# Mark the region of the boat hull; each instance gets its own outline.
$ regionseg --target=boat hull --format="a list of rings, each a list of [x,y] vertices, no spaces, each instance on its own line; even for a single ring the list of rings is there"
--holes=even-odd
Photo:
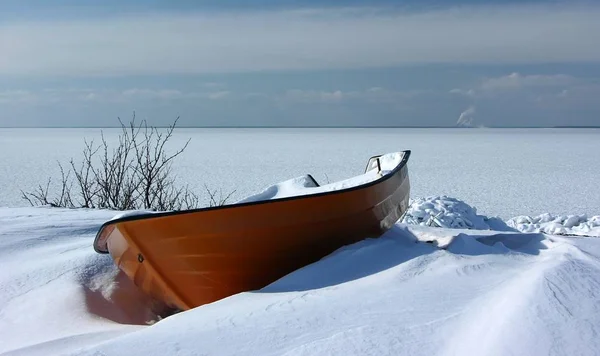
[[[171,307],[184,310],[212,302],[240,292],[259,289],[293,271],[316,261],[345,245],[369,238],[378,237],[392,226],[407,209],[410,189],[407,166],[410,151],[405,151],[402,160],[392,171],[371,183],[356,187],[318,194],[192,210],[130,217],[109,221],[102,226],[93,245],[97,252],[110,253],[115,262],[142,290]]]

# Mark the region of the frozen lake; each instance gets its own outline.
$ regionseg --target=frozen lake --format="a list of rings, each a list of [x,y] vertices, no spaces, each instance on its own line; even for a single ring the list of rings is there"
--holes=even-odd
[[[191,141],[186,151],[175,161],[175,171],[181,184],[188,184],[202,194],[205,186],[227,192],[235,190],[234,201],[257,192],[270,184],[308,173],[321,182],[338,180],[362,173],[369,156],[392,151],[413,150],[409,166],[413,196],[448,195],[461,199],[478,208],[479,213],[507,218],[517,215],[535,215],[545,213],[600,215],[600,130],[594,129],[191,129],[177,129],[170,148],[179,148],[189,137]],[[85,138],[99,140],[100,129],[0,129],[0,206],[16,207],[29,205],[20,196],[20,189],[31,190],[39,184],[44,184],[49,176],[58,178],[57,160],[66,164],[71,157],[79,159]],[[119,129],[103,129],[111,141],[118,136]]]

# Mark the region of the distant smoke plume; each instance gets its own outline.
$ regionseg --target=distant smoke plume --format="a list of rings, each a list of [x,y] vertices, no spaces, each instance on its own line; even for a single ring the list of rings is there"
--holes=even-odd
[[[469,127],[473,126],[474,116],[476,110],[474,106],[471,106],[461,113],[458,119],[456,125],[461,126]]]

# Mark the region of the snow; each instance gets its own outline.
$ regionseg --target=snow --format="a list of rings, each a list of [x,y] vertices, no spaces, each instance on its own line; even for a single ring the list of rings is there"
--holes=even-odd
[[[507,225],[520,231],[527,232],[541,232],[549,234],[576,235],[600,236],[600,216],[594,216],[589,218],[585,215],[578,215],[556,216],[546,213],[536,217],[524,216],[518,216],[507,221]]]
[[[416,225],[441,227],[486,230],[491,228],[487,217],[478,215],[476,208],[470,206],[464,202],[455,198],[444,196],[438,196],[434,197],[418,198],[411,200],[409,207],[402,221],[404,223]]]
[[[245,198],[236,203],[243,203],[297,196],[335,191],[353,187],[372,182],[386,175],[396,167],[402,160],[404,156],[404,152],[395,152],[382,155],[379,158],[379,169],[371,169],[360,175],[346,179],[322,185],[316,184],[315,180],[308,175],[301,176],[291,179],[269,186],[259,193]]]
[[[241,354],[274,355],[336,354],[345,355],[445,355],[465,354],[488,355],[526,354],[531,355],[600,355],[600,239],[593,237],[552,235],[545,231],[550,226],[561,227],[551,233],[584,233],[597,236],[599,217],[565,216],[518,217],[507,221],[480,215],[464,201],[450,197],[414,198],[405,218],[383,236],[343,247],[318,262],[298,270],[260,290],[247,292],[161,319],[155,305],[118,271],[109,255],[97,255],[92,248],[93,237],[102,223],[114,217],[116,212],[84,209],[30,208],[0,208],[0,354],[13,355],[198,355],[236,355]]]
[[[477,209],[456,198],[444,196],[435,196],[431,197],[411,199],[409,207],[401,221],[406,224],[461,229],[493,230],[504,231],[518,231],[528,233],[544,233],[556,235],[572,235],[600,237],[600,215],[588,218],[585,214],[579,215],[554,216],[547,213],[536,217],[524,216],[518,216],[503,222],[499,217],[489,217],[477,214]]]

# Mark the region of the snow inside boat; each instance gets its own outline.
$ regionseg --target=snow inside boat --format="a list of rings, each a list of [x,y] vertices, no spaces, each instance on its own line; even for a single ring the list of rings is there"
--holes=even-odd
[[[371,157],[364,174],[345,180],[321,186],[309,175],[275,185],[258,194],[231,205],[181,211],[141,214],[117,218],[104,223],[96,235],[93,248],[99,253],[110,253],[116,264],[139,288],[170,307],[185,310],[221,299],[240,292],[260,289],[291,272],[316,261],[345,245],[354,243],[363,239],[377,237],[393,226],[407,209],[410,189],[407,166],[410,150]]]

